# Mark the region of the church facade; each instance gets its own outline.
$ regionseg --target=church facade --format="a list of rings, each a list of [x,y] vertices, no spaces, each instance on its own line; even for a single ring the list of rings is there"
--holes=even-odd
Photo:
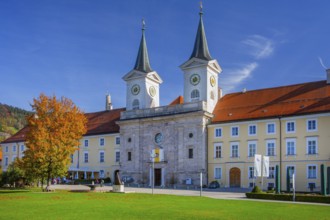
[[[209,51],[203,23],[203,13],[201,9],[199,22],[192,54],[180,67],[184,76],[184,93],[167,106],[160,106],[159,97],[160,86],[163,82],[160,75],[152,69],[149,61],[144,24],[142,28],[142,35],[135,65],[123,78],[126,83],[126,108],[113,109],[110,96],[106,97],[106,111],[85,114],[88,120],[87,132],[81,140],[79,148],[72,156],[67,178],[76,179],[113,178],[118,171],[126,183],[147,186],[155,185],[161,187],[199,185],[202,177],[202,184],[208,184],[213,181],[217,181],[221,187],[241,187],[248,188],[261,183],[264,189],[273,188],[275,184],[275,167],[280,166],[281,190],[291,190],[292,173],[297,173],[297,191],[321,190],[321,165],[325,166],[328,175],[327,188],[330,188],[330,137],[329,133],[330,123],[330,70],[327,70],[326,80],[279,87],[233,93],[222,96],[218,84],[218,76],[222,70],[216,59],[212,58]],[[2,169],[5,171],[10,163],[18,157],[24,156],[26,127],[16,134],[2,142]],[[255,153],[270,156],[269,176],[263,179],[254,177],[254,169],[253,162]]]
[[[184,94],[183,101],[166,106],[159,106],[159,85],[163,82],[157,72],[152,70],[149,61],[144,26],[142,30],[142,36],[135,66],[130,72],[123,77],[127,84],[126,111],[122,112],[120,119],[117,123],[120,127],[121,144],[121,175],[141,184],[151,184],[151,180],[155,179],[155,186],[163,186],[177,184],[198,184],[202,172],[205,185],[207,181],[207,126],[212,118],[212,112],[218,99],[218,74],[222,71],[216,60],[211,58],[209,51],[205,34],[201,10],[200,18],[193,51],[189,59],[180,66],[184,74]]]

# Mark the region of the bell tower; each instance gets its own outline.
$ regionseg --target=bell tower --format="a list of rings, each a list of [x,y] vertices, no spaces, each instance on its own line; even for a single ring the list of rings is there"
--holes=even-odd
[[[150,65],[147,47],[145,36],[145,23],[142,19],[142,35],[139,48],[135,65],[133,69],[123,77],[123,80],[126,81],[126,110],[132,110],[159,107],[159,85],[163,82],[159,75],[158,75],[156,71],[153,71]]]
[[[189,59],[184,63],[180,67],[184,73],[184,103],[192,102],[203,101],[207,103],[207,108],[208,112],[213,112],[215,106],[218,100],[218,74],[222,71],[216,59],[212,58],[209,51],[203,22],[203,9],[201,3],[199,12],[200,18],[196,36],[193,50],[191,55]]]

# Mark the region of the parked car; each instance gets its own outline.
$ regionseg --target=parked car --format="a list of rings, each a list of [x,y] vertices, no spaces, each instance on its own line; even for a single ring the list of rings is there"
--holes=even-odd
[[[219,188],[220,187],[220,183],[219,185],[218,181],[213,181],[209,184],[208,188],[213,189]]]

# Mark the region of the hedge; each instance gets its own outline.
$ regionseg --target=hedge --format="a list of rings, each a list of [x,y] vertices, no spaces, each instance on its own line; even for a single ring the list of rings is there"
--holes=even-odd
[[[272,200],[289,201],[293,201],[293,195],[291,194],[279,194],[259,193],[246,193],[247,198],[259,199]],[[299,194],[295,196],[295,201],[300,202],[323,203],[330,203],[330,198],[329,196],[313,195],[303,195]]]

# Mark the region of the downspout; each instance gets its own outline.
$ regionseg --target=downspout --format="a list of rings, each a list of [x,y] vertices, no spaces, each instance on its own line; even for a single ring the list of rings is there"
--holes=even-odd
[[[280,178],[281,176],[282,177],[282,125],[281,116],[278,117],[279,121],[279,147],[280,153],[279,162]],[[281,178],[280,184],[280,189],[282,189],[282,178]]]

